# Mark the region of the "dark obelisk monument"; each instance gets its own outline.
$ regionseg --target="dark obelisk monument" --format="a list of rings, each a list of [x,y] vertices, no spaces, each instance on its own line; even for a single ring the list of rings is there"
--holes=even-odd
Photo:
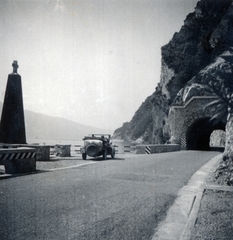
[[[25,125],[24,117],[23,98],[22,93],[21,76],[17,72],[18,65],[16,60],[12,63],[13,69],[13,73],[9,74],[6,88],[5,95],[2,112],[0,128],[0,142],[10,144],[26,144],[26,140]]]

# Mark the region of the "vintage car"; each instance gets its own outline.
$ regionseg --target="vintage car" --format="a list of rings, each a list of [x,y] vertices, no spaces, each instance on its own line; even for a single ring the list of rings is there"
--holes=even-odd
[[[103,156],[104,161],[105,160],[107,159],[107,155],[111,155],[111,159],[115,157],[115,149],[111,142],[110,143],[111,135],[107,134],[92,134],[88,136],[86,136],[83,138],[84,142],[84,146],[81,149],[82,158],[85,160],[87,159],[87,156],[94,157]]]

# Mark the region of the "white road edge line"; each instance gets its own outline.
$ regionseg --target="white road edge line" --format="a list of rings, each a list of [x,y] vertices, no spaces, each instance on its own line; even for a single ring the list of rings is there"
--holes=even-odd
[[[44,170],[46,171],[55,171],[67,169],[73,168],[77,168],[83,166],[97,163],[95,162],[89,162],[91,163],[86,163],[78,165],[74,165],[66,167],[59,168],[49,169]]]

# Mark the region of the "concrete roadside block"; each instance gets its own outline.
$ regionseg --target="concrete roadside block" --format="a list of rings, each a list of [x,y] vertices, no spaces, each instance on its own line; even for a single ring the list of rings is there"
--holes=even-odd
[[[170,152],[179,151],[181,150],[181,146],[178,144],[160,144],[162,145],[158,144],[160,145],[137,145],[136,148],[136,154],[150,154],[157,153]]]
[[[28,147],[33,148],[37,149],[36,150],[36,161],[49,161],[50,159],[50,146],[48,145],[28,145]]]
[[[56,144],[54,148],[54,149],[56,156],[65,157],[69,157],[71,156],[70,151],[71,153],[71,145],[66,145]]]

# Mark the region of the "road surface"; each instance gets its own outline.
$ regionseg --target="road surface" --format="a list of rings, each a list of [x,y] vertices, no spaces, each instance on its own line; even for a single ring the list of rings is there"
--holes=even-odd
[[[152,238],[160,221],[164,219],[167,211],[174,201],[180,188],[184,186],[195,172],[210,159],[218,154],[218,152],[186,151],[180,152],[133,156],[129,158],[109,159],[105,161],[96,161],[91,164],[79,166],[74,168],[62,169],[55,171],[46,171],[35,174],[27,175],[0,180],[0,239],[5,240],[47,239],[51,240],[68,239],[80,240],[85,239],[106,239],[147,240]]]

